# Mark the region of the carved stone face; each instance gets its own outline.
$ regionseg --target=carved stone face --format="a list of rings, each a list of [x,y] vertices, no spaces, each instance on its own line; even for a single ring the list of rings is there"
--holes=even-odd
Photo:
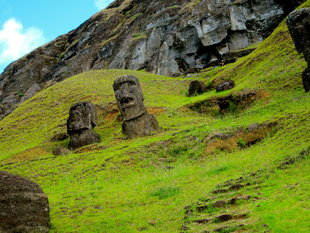
[[[69,117],[67,121],[67,126],[68,132],[69,134],[76,131],[91,129],[96,125],[96,114],[94,106],[90,103],[86,102],[81,102],[74,105],[70,108]]]
[[[138,79],[134,76],[130,75],[126,76],[123,76],[115,80],[113,86],[117,103],[123,119],[125,121],[127,121],[138,117],[145,113],[146,113],[146,109],[143,103],[144,98],[142,92]]]
[[[297,51],[304,54],[305,59],[308,63],[309,66],[310,60],[310,10],[309,8],[305,8],[303,9],[297,10],[291,13],[288,17],[287,22],[290,33],[293,39],[296,46]]]

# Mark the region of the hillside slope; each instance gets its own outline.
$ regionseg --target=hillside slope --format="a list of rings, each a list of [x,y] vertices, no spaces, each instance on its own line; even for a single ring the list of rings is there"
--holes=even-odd
[[[99,12],[75,29],[66,34],[60,36],[46,45],[42,46],[9,65],[0,76],[0,119],[14,110],[16,105],[31,97],[39,91],[57,82],[76,74],[90,70],[107,68],[118,69],[146,70],[157,74],[170,75],[182,73],[191,68],[206,66],[210,60],[218,60],[223,55],[228,55],[233,52],[261,40],[269,35],[272,31],[291,9],[303,0],[286,1],[278,0],[263,0],[259,1],[247,0],[238,1],[228,0],[197,0],[123,0],[114,2],[110,7]]]
[[[296,52],[285,23],[281,23],[271,36],[259,45],[254,52],[232,64],[216,68],[210,68],[189,78],[172,78],[139,71],[119,70],[96,70],[76,75],[50,87],[21,104],[15,111],[0,121],[0,164],[2,170],[21,175],[38,182],[49,197],[51,207],[52,227],[51,232],[228,232],[309,232],[309,188],[310,102],[309,93],[304,93],[301,82],[301,73],[306,65],[301,55]],[[125,140],[121,132],[121,127],[113,95],[112,84],[114,79],[125,74],[132,74],[140,78],[148,110],[156,115],[162,130],[159,134],[143,138]],[[51,139],[58,133],[65,132],[65,125],[70,105],[81,100],[93,101],[98,111],[98,126],[94,129],[103,138],[101,143],[88,146],[63,156],[54,156],[50,153],[55,146],[67,146],[68,139],[52,143]],[[186,97],[190,80],[198,79],[209,85],[213,79],[233,79],[237,85],[234,89],[219,93],[212,90],[200,96]],[[228,109],[220,111],[217,101],[230,97]],[[237,97],[253,93],[249,101],[233,102]],[[302,7],[310,7],[309,0]]]

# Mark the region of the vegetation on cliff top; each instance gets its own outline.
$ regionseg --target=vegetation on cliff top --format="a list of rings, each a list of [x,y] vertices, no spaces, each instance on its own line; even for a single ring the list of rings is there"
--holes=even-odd
[[[205,71],[190,78],[171,78],[142,72],[118,70],[101,70],[84,73],[72,77],[45,90],[23,103],[11,114],[1,121],[0,140],[0,164],[2,170],[21,175],[38,182],[49,197],[51,208],[52,232],[178,232],[182,231],[195,232],[206,230],[213,231],[222,227],[222,232],[230,232],[229,229],[243,228],[249,232],[262,232],[268,230],[275,232],[308,232],[309,198],[309,124],[309,93],[304,93],[301,82],[301,73],[306,65],[301,55],[296,52],[285,23],[282,23],[268,39],[258,46],[254,52],[232,64]],[[162,130],[159,134],[144,138],[125,140],[121,132],[121,123],[118,119],[112,88],[113,80],[124,74],[133,74],[140,79],[145,98],[145,104],[150,112],[156,115]],[[69,108],[76,101],[92,101],[98,108],[98,125],[95,129],[102,139],[101,143],[87,146],[71,154],[55,157],[50,153],[55,146],[67,146],[68,140],[52,143],[51,138],[57,134],[66,131],[66,120]],[[214,221],[210,224],[197,223],[195,212],[187,220],[186,208],[200,202],[204,202],[228,180],[247,176],[248,188],[229,190],[231,197],[220,193],[215,196],[219,200],[240,195],[248,195],[257,198],[241,205],[233,205],[223,209],[210,209],[202,214],[201,218],[223,214],[231,214],[245,217],[226,222]],[[187,108],[189,105],[246,91],[260,92],[259,98],[244,108],[232,107],[223,115],[214,107],[214,112],[201,114]],[[207,83],[217,78],[233,79],[237,85],[234,89],[220,93],[211,91],[199,96],[191,97],[185,96],[190,80],[199,79]],[[259,135],[260,140],[247,144],[249,127],[255,128],[252,124],[272,124],[272,129]],[[221,145],[212,144],[215,149],[210,152],[209,138],[216,133],[234,135],[238,146],[230,148],[231,140],[221,141]],[[310,1],[306,1],[303,7],[310,7]],[[260,185],[251,188],[256,182]],[[254,173],[260,176],[249,175]]]

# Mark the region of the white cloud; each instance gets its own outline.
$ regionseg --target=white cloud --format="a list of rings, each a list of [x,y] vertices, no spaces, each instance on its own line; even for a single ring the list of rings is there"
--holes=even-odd
[[[95,0],[95,4],[98,9],[100,10],[104,8],[109,5],[112,1],[113,3],[113,0]]]
[[[24,29],[22,24],[15,19],[11,18],[5,22],[0,30],[0,64],[8,63],[19,58],[24,55],[41,45],[45,42],[45,39],[42,31],[36,28],[32,28]]]

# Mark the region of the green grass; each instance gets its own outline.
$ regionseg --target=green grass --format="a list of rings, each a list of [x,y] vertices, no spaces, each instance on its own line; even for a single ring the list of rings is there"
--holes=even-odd
[[[48,194],[51,208],[52,232],[180,232],[184,215],[184,207],[198,201],[216,188],[219,183],[262,169],[272,169],[288,156],[296,156],[310,145],[309,93],[304,93],[301,81],[301,73],[307,64],[297,52],[283,22],[268,39],[259,45],[253,53],[235,63],[200,73],[198,79],[207,82],[215,78],[230,78],[236,82],[236,88],[220,93],[212,91],[199,96],[189,97],[185,94],[191,79],[171,78],[143,72],[118,70],[99,70],[76,75],[43,91],[20,105],[16,110],[1,121],[0,132],[0,169],[30,178],[40,184],[44,191]],[[275,169],[258,192],[262,193],[263,199],[247,206],[247,210],[257,220],[249,232],[262,232],[265,224],[274,232],[306,232],[309,228],[309,207],[307,203],[309,195],[309,159],[307,157],[284,170]],[[102,109],[114,101],[112,86],[113,80],[124,74],[133,74],[139,78],[145,98],[145,105],[155,113],[163,132],[144,138],[125,140],[121,132],[121,122],[116,121],[116,115],[107,115]],[[77,101],[92,101],[98,108],[98,124],[95,130],[103,138],[101,143],[85,147],[82,151],[55,157],[51,153],[54,147],[67,145],[68,139],[62,142],[51,142],[51,138],[58,133],[66,131],[66,120],[70,106]],[[232,132],[247,127],[252,123],[277,122],[276,131],[254,145],[229,152],[220,150],[213,154],[206,154],[206,137],[212,132]],[[201,114],[191,111],[184,106],[190,104],[239,92],[246,89],[264,90],[265,96],[246,109],[221,115]],[[305,6],[310,7],[310,1],[306,1]]]

